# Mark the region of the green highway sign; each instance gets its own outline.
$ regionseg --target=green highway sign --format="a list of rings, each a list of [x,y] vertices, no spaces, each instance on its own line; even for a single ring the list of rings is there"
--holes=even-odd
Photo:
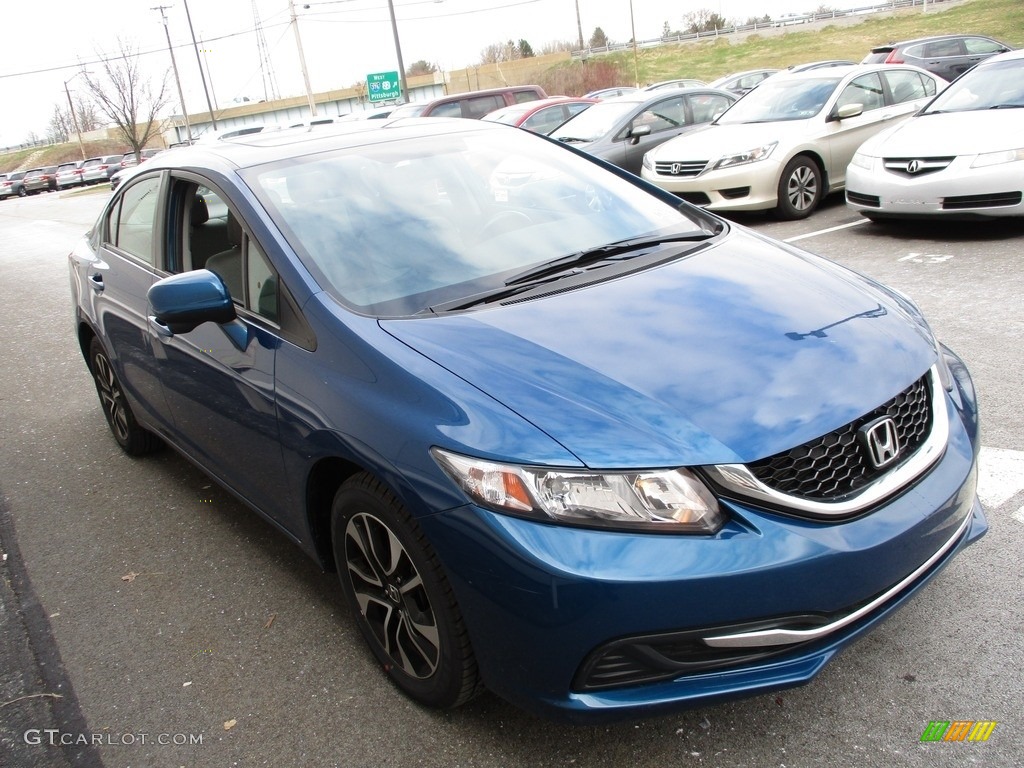
[[[401,95],[400,81],[397,71],[368,74],[366,79],[368,98],[370,102],[393,100],[398,99]]]

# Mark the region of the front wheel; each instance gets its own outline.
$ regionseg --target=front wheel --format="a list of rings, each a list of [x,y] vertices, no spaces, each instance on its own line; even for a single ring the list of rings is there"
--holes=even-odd
[[[116,441],[127,454],[138,456],[150,453],[160,448],[163,444],[159,437],[138,425],[125,396],[107,353],[97,338],[93,338],[90,344],[89,355],[89,366],[92,373],[105,418]]]
[[[818,205],[823,195],[823,183],[822,174],[816,162],[809,157],[800,155],[794,158],[784,168],[778,185],[776,214],[780,219],[793,220],[805,218],[811,214]]]
[[[431,707],[450,708],[466,702],[480,690],[479,676],[467,633],[449,583],[425,536],[397,498],[373,477],[364,473],[351,478],[337,491],[332,508],[332,544],[341,586],[364,640],[393,682],[414,700]]]

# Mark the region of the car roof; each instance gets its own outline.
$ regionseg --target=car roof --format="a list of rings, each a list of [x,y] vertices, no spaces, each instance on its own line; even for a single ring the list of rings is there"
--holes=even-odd
[[[737,98],[735,93],[720,88],[709,86],[702,86],[683,87],[676,89],[666,89],[655,91],[641,91],[601,100],[601,103],[624,103],[643,104],[677,96],[681,94],[698,93],[709,93],[728,96],[733,99]]]
[[[877,52],[891,50],[894,48],[907,46],[924,42],[931,42],[952,39],[975,38],[981,38],[1001,42],[987,35],[967,33],[960,33],[956,34],[952,34],[929,36],[891,42],[872,47],[871,52]]]
[[[370,121],[349,121],[311,127],[288,128],[284,130],[246,135],[209,143],[168,149],[156,155],[143,166],[136,166],[147,170],[186,167],[229,169],[235,171],[246,168],[336,149],[349,149],[405,139],[491,130],[504,131],[509,127],[493,122],[455,118],[419,118],[411,117]]]

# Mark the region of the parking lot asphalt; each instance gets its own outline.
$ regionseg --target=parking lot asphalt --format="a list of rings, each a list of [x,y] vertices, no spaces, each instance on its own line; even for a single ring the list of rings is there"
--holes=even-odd
[[[1020,766],[1024,604],[1019,586],[1024,575],[1024,415],[1019,407],[1019,374],[1024,369],[1023,222],[915,226],[867,225],[834,199],[806,222],[778,222],[762,216],[735,217],[739,223],[876,276],[919,302],[940,337],[966,359],[978,385],[983,417],[982,493],[991,533],[952,562],[914,601],[838,658],[810,685],[776,694],[612,726],[576,727],[537,720],[488,694],[451,713],[419,709],[386,683],[352,624],[331,575],[322,573],[300,552],[172,451],[140,461],[123,456],[108,433],[73,333],[65,256],[75,238],[91,224],[107,193],[52,195],[0,202],[0,548],[0,746],[3,766],[659,766]],[[936,720],[995,721],[997,725],[986,743],[924,743],[920,735]]]

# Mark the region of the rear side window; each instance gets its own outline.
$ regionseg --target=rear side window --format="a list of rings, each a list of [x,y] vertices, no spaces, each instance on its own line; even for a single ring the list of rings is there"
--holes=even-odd
[[[488,113],[505,106],[505,102],[501,95],[490,95],[475,97],[463,101],[463,109],[462,116],[469,118],[476,119],[481,118]]]
[[[929,78],[922,77],[919,73],[907,70],[891,70],[882,73],[889,87],[893,102],[897,104],[924,98],[934,93],[934,81]],[[932,85],[930,94],[926,84]]]
[[[958,56],[963,54],[961,43],[958,39],[935,41],[912,47],[907,49],[907,55],[913,56],[919,58],[936,58]]]
[[[161,179],[157,177],[142,180],[126,189],[110,220],[110,230],[115,245],[120,249],[142,260],[151,265],[155,263],[153,248],[153,234],[155,228]]]
[[[438,105],[430,112],[430,116],[437,117],[462,117],[462,105],[458,102],[452,102]]]

